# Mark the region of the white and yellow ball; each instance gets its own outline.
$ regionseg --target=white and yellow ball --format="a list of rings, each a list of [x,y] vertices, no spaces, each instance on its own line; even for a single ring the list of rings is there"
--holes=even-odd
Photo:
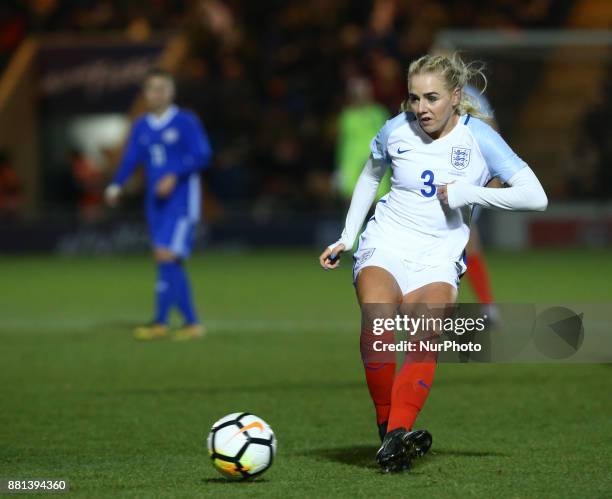
[[[252,414],[246,413],[232,413],[220,419],[213,424],[207,439],[208,452],[215,468],[224,476],[230,479],[239,480],[253,478],[262,474],[271,466],[275,456],[277,443],[275,435],[269,425],[262,419]]]

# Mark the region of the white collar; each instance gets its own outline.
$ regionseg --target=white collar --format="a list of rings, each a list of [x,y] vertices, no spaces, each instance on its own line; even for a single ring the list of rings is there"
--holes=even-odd
[[[158,117],[152,113],[148,113],[146,117],[147,121],[149,125],[152,129],[161,129],[171,121],[178,112],[178,107],[175,105],[170,105],[162,115]]]

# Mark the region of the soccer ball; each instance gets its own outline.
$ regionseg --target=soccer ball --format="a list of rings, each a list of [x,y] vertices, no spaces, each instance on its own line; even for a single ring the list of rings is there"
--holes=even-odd
[[[221,474],[230,479],[239,480],[256,477],[266,471],[272,464],[276,449],[276,439],[272,430],[266,422],[257,416],[247,413],[232,413],[220,419],[213,424],[207,439],[208,451],[214,466]]]

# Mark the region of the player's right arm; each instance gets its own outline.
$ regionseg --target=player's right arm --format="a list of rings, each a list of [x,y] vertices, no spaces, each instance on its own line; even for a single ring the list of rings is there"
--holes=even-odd
[[[113,206],[117,205],[124,184],[133,173],[135,169],[144,159],[143,149],[138,142],[138,134],[139,122],[137,122],[132,129],[119,167],[112,181],[107,187],[105,191],[105,198],[108,205]]]
[[[364,167],[355,187],[347,215],[344,229],[339,240],[333,244],[329,245],[322,253],[319,258],[321,266],[325,269],[334,269],[338,266],[340,259],[340,254],[345,251],[350,251],[368,213],[370,208],[376,197],[377,190],[380,183],[386,172],[388,165],[384,159],[376,159],[371,155]]]

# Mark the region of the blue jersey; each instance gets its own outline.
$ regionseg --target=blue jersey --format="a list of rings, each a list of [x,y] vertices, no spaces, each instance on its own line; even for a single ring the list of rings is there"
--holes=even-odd
[[[149,113],[138,119],[134,124],[120,165],[112,183],[123,185],[138,165],[144,165],[147,188],[146,201],[147,216],[151,225],[155,225],[157,220],[172,217],[186,217],[192,222],[199,220],[201,197],[199,173],[208,166],[211,156],[211,150],[207,136],[198,118],[191,112],[172,106],[159,118]],[[155,186],[160,179],[170,173],[175,173],[178,178],[176,188],[167,199],[159,199],[155,193]]]

